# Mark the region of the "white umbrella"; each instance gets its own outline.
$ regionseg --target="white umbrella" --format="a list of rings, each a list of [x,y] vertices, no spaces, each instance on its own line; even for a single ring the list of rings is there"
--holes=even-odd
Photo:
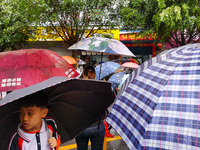
[[[117,40],[113,39],[106,38],[94,37],[90,37],[92,38],[87,38],[83,39],[80,41],[76,43],[67,49],[76,50],[80,50],[92,52],[98,52],[106,54],[119,55],[135,57],[135,55],[121,42]]]

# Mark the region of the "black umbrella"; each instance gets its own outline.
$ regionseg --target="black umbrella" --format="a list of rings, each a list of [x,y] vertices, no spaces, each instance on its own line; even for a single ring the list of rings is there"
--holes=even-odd
[[[6,149],[10,139],[12,133],[17,130],[17,125],[19,124],[18,107],[18,102],[17,100],[23,97],[34,93],[38,91],[42,91],[47,95],[48,99],[48,105],[49,111],[48,116],[53,118],[55,120],[58,127],[58,132],[61,137],[61,141],[62,143],[72,139],[79,133],[86,128],[92,124],[98,121],[103,115],[105,111],[114,100],[114,97],[111,90],[111,84],[107,82],[98,81],[92,80],[85,80],[71,79],[64,77],[54,77],[29,87],[14,91],[8,94],[4,99],[0,101],[0,138],[0,149]]]
[[[114,62],[120,62],[121,61],[123,63],[127,62],[131,62],[136,63],[140,65],[140,62],[136,59],[138,58],[130,58],[122,57],[117,59],[111,60]]]
[[[121,61],[122,63],[126,62],[130,62],[131,61],[127,58],[123,57],[122,58],[114,59],[113,62],[117,62]]]

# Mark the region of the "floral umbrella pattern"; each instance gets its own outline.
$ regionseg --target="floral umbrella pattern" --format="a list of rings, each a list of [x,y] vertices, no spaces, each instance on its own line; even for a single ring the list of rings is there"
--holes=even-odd
[[[87,38],[83,39],[80,41],[76,43],[67,49],[75,49],[87,51],[94,52],[100,52],[109,54],[118,55],[131,56],[135,56],[123,43],[119,41],[114,39],[102,38],[97,37],[93,37],[91,38]]]

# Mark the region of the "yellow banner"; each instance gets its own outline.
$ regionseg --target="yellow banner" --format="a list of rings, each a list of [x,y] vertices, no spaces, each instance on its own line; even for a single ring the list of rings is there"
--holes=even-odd
[[[98,37],[105,37],[114,39],[119,40],[119,29],[114,29],[116,30],[94,30],[94,33],[90,36],[89,37],[95,36]],[[87,30],[86,33],[86,35],[89,34],[90,30]]]
[[[64,37],[64,35],[62,34],[60,35],[56,32],[62,33],[62,31],[59,31],[63,29],[59,27],[58,26],[55,30],[53,27],[37,27],[36,29],[32,28],[32,30],[35,30],[35,34],[32,35],[32,38],[29,38],[28,42],[29,41],[62,41],[64,40],[60,37]],[[112,38],[118,40],[119,40],[119,30],[117,29],[115,30],[94,30],[90,37],[92,36],[103,37],[107,37]],[[85,33],[85,38],[90,32],[90,30],[86,30]]]

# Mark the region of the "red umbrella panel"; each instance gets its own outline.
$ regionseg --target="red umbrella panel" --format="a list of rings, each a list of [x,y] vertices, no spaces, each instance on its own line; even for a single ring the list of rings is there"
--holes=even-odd
[[[21,50],[20,50],[5,52],[0,53],[0,70],[1,74],[0,75],[0,92],[7,91],[11,91],[27,87],[35,84],[55,76],[65,76],[70,78],[74,78],[78,76],[79,75],[77,71],[59,55],[56,53],[50,50],[44,49],[23,49]]]

